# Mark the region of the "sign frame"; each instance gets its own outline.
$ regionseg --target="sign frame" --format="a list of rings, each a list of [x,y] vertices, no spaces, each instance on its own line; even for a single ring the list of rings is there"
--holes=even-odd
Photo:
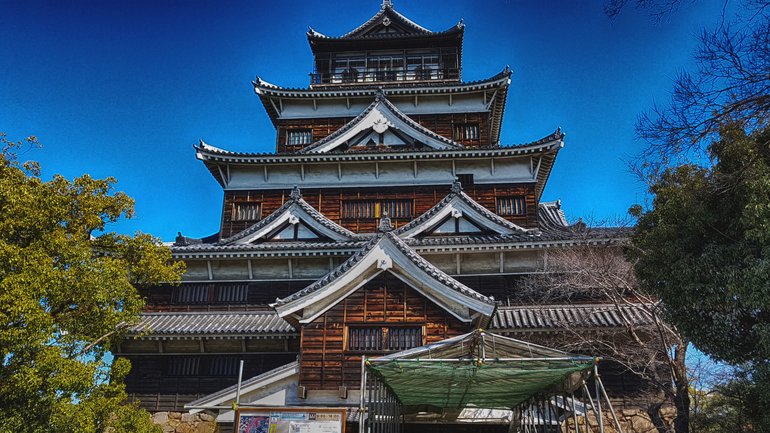
[[[240,407],[236,409],[235,413],[234,432],[237,433],[240,426],[241,414],[246,414],[253,413],[257,414],[261,413],[265,413],[269,414],[277,412],[300,413],[336,413],[340,415],[341,425],[340,433],[346,433],[347,413],[349,409],[343,408],[317,407],[304,406],[262,406],[258,407]]]

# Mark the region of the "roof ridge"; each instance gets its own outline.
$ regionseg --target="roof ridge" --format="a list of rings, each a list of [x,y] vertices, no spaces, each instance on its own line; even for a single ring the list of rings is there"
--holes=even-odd
[[[331,134],[300,150],[299,154],[314,153],[312,151],[332,142],[339,137],[356,126],[379,106],[383,106],[399,119],[417,131],[456,149],[461,149],[465,147],[460,144],[440,135],[423,126],[406,115],[387,99],[384,90],[380,89],[375,94],[375,99],[361,113]]]
[[[359,235],[335,223],[314,208],[304,200],[298,187],[294,186],[288,200],[277,209],[265,218],[257,222],[246,229],[227,238],[221,240],[214,245],[221,246],[230,245],[235,241],[246,237],[258,231],[273,222],[295,205],[301,208],[313,219],[327,228],[335,232],[352,240],[359,238]]]
[[[399,235],[409,231],[419,226],[432,217],[451,202],[454,198],[458,198],[473,209],[494,222],[516,232],[523,234],[535,234],[537,230],[531,229],[525,229],[503,218],[481,205],[463,191],[461,183],[456,179],[452,185],[449,193],[441,200],[427,211],[403,226],[399,227],[396,231]]]
[[[307,92],[339,94],[346,94],[355,93],[361,96],[374,94],[381,89],[388,89],[399,88],[391,86],[386,83],[373,83],[372,87],[360,88],[352,88],[316,89],[312,87],[284,87],[268,82],[257,76],[252,83],[257,93],[259,93],[259,89],[292,92]],[[420,86],[406,87],[400,88],[405,91],[410,91],[424,89],[435,90],[436,87],[458,87],[471,86],[492,83],[510,77],[513,73],[507,65],[502,71],[497,73],[490,77],[477,80],[463,81],[456,84],[449,84],[442,82],[437,82],[432,85],[426,85],[420,82]]]

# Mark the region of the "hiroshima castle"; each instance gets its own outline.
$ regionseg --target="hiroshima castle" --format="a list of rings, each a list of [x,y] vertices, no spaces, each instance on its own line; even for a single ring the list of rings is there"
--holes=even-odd
[[[559,384],[587,379],[594,368],[593,358],[565,353],[551,343],[577,329],[610,334],[625,326],[616,306],[594,299],[555,303],[533,302],[521,294],[527,276],[547,269],[549,252],[586,244],[599,247],[617,242],[611,231],[596,230],[586,237],[585,223],[569,224],[559,201],[544,201],[542,194],[566,137],[556,126],[534,142],[516,144],[500,143],[512,70],[502,66],[484,78],[463,76],[463,20],[441,31],[428,30],[400,13],[386,0],[369,20],[339,37],[310,28],[307,37],[314,65],[307,88],[290,88],[257,76],[252,86],[275,130],[275,153],[229,152],[227,143],[199,142],[194,153],[224,191],[219,232],[199,240],[179,235],[172,246],[172,256],[188,265],[181,283],[139,288],[147,303],[131,338],[122,342],[114,355],[130,359],[133,367],[126,384],[130,396],[151,412],[209,413],[222,432],[230,431],[249,408],[273,408],[271,413],[294,414],[309,424],[295,431],[338,431],[310,421],[341,423],[343,431],[508,431],[512,422],[531,423],[538,432],[556,432],[554,419],[580,413],[572,385],[559,388],[560,399],[547,397],[539,410],[515,408]],[[550,382],[515,401],[508,372],[464,384],[464,395],[453,391],[454,382],[435,376],[418,360],[435,359],[448,371],[465,359],[502,361],[520,359],[548,361]],[[634,394],[641,380],[610,362],[599,362],[598,371],[613,402]],[[237,431],[269,431],[281,432],[281,423],[255,415]],[[474,374],[486,371],[475,361]],[[645,320],[629,311],[632,320]]]

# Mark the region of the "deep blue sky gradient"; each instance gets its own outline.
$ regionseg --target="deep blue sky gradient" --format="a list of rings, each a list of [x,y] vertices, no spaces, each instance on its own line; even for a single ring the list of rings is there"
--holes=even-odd
[[[23,155],[41,162],[46,177],[58,172],[70,178],[87,172],[96,177],[116,176],[119,188],[136,199],[136,219],[118,224],[114,230],[130,233],[140,229],[171,241],[178,230],[189,236],[204,236],[219,230],[222,190],[195,155],[192,146],[200,138],[216,146],[235,151],[274,151],[275,132],[250,84],[256,75],[279,85],[306,87],[313,64],[305,33],[308,25],[331,36],[348,32],[378,11],[379,0],[267,1],[17,1],[0,0],[0,129],[14,138],[37,134],[44,148]],[[464,80],[482,79],[498,73],[507,63],[514,70],[504,118],[502,140],[503,144],[525,143],[545,136],[560,126],[567,134],[565,147],[558,156],[543,200],[561,199],[569,217],[610,218],[624,215],[631,204],[644,200],[644,190],[624,165],[644,145],[634,139],[633,126],[638,113],[668,99],[672,79],[680,69],[692,67],[692,55],[700,28],[717,24],[723,2],[695,2],[657,24],[646,12],[629,9],[613,22],[602,13],[602,1],[546,1],[394,0],[396,9],[431,30],[443,30],[465,18]]]

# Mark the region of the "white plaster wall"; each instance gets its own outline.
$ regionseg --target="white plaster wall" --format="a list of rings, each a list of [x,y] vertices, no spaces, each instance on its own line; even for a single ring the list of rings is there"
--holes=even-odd
[[[499,263],[499,254],[493,253],[471,253],[469,254],[462,254],[460,257],[460,268],[462,274],[493,273],[498,273],[500,268]]]
[[[483,92],[472,92],[474,93],[453,94],[450,101],[449,94],[439,95],[418,95],[415,101],[415,95],[405,96],[399,96],[391,95],[387,97],[399,110],[408,115],[417,114],[448,114],[455,113],[488,112],[487,107],[484,102]],[[282,111],[279,115],[280,119],[322,118],[329,117],[356,117],[374,101],[374,95],[361,98],[317,99],[315,106],[311,100],[281,99]]]
[[[313,163],[304,163],[304,179],[301,164],[277,164],[267,165],[268,176],[266,182],[263,165],[233,165],[230,169],[231,179],[225,190],[271,189],[289,189],[296,185],[305,188],[351,187],[448,184],[452,182],[456,174],[473,174],[475,183],[484,184],[530,182],[534,181],[529,157],[503,157],[494,159],[494,169],[491,158],[455,159],[455,172],[453,173],[451,161],[418,160],[416,174],[414,161],[379,162],[379,177],[374,163],[346,162],[341,164]]]
[[[212,260],[211,262],[213,279],[218,280],[249,279],[247,260]]]
[[[542,266],[543,260],[543,254],[541,251],[525,250],[517,250],[504,253],[504,270],[507,272],[522,272],[535,270]]]
[[[197,260],[186,260],[186,271],[182,278],[183,281],[192,281],[209,280],[207,263],[204,259],[203,261]]]

